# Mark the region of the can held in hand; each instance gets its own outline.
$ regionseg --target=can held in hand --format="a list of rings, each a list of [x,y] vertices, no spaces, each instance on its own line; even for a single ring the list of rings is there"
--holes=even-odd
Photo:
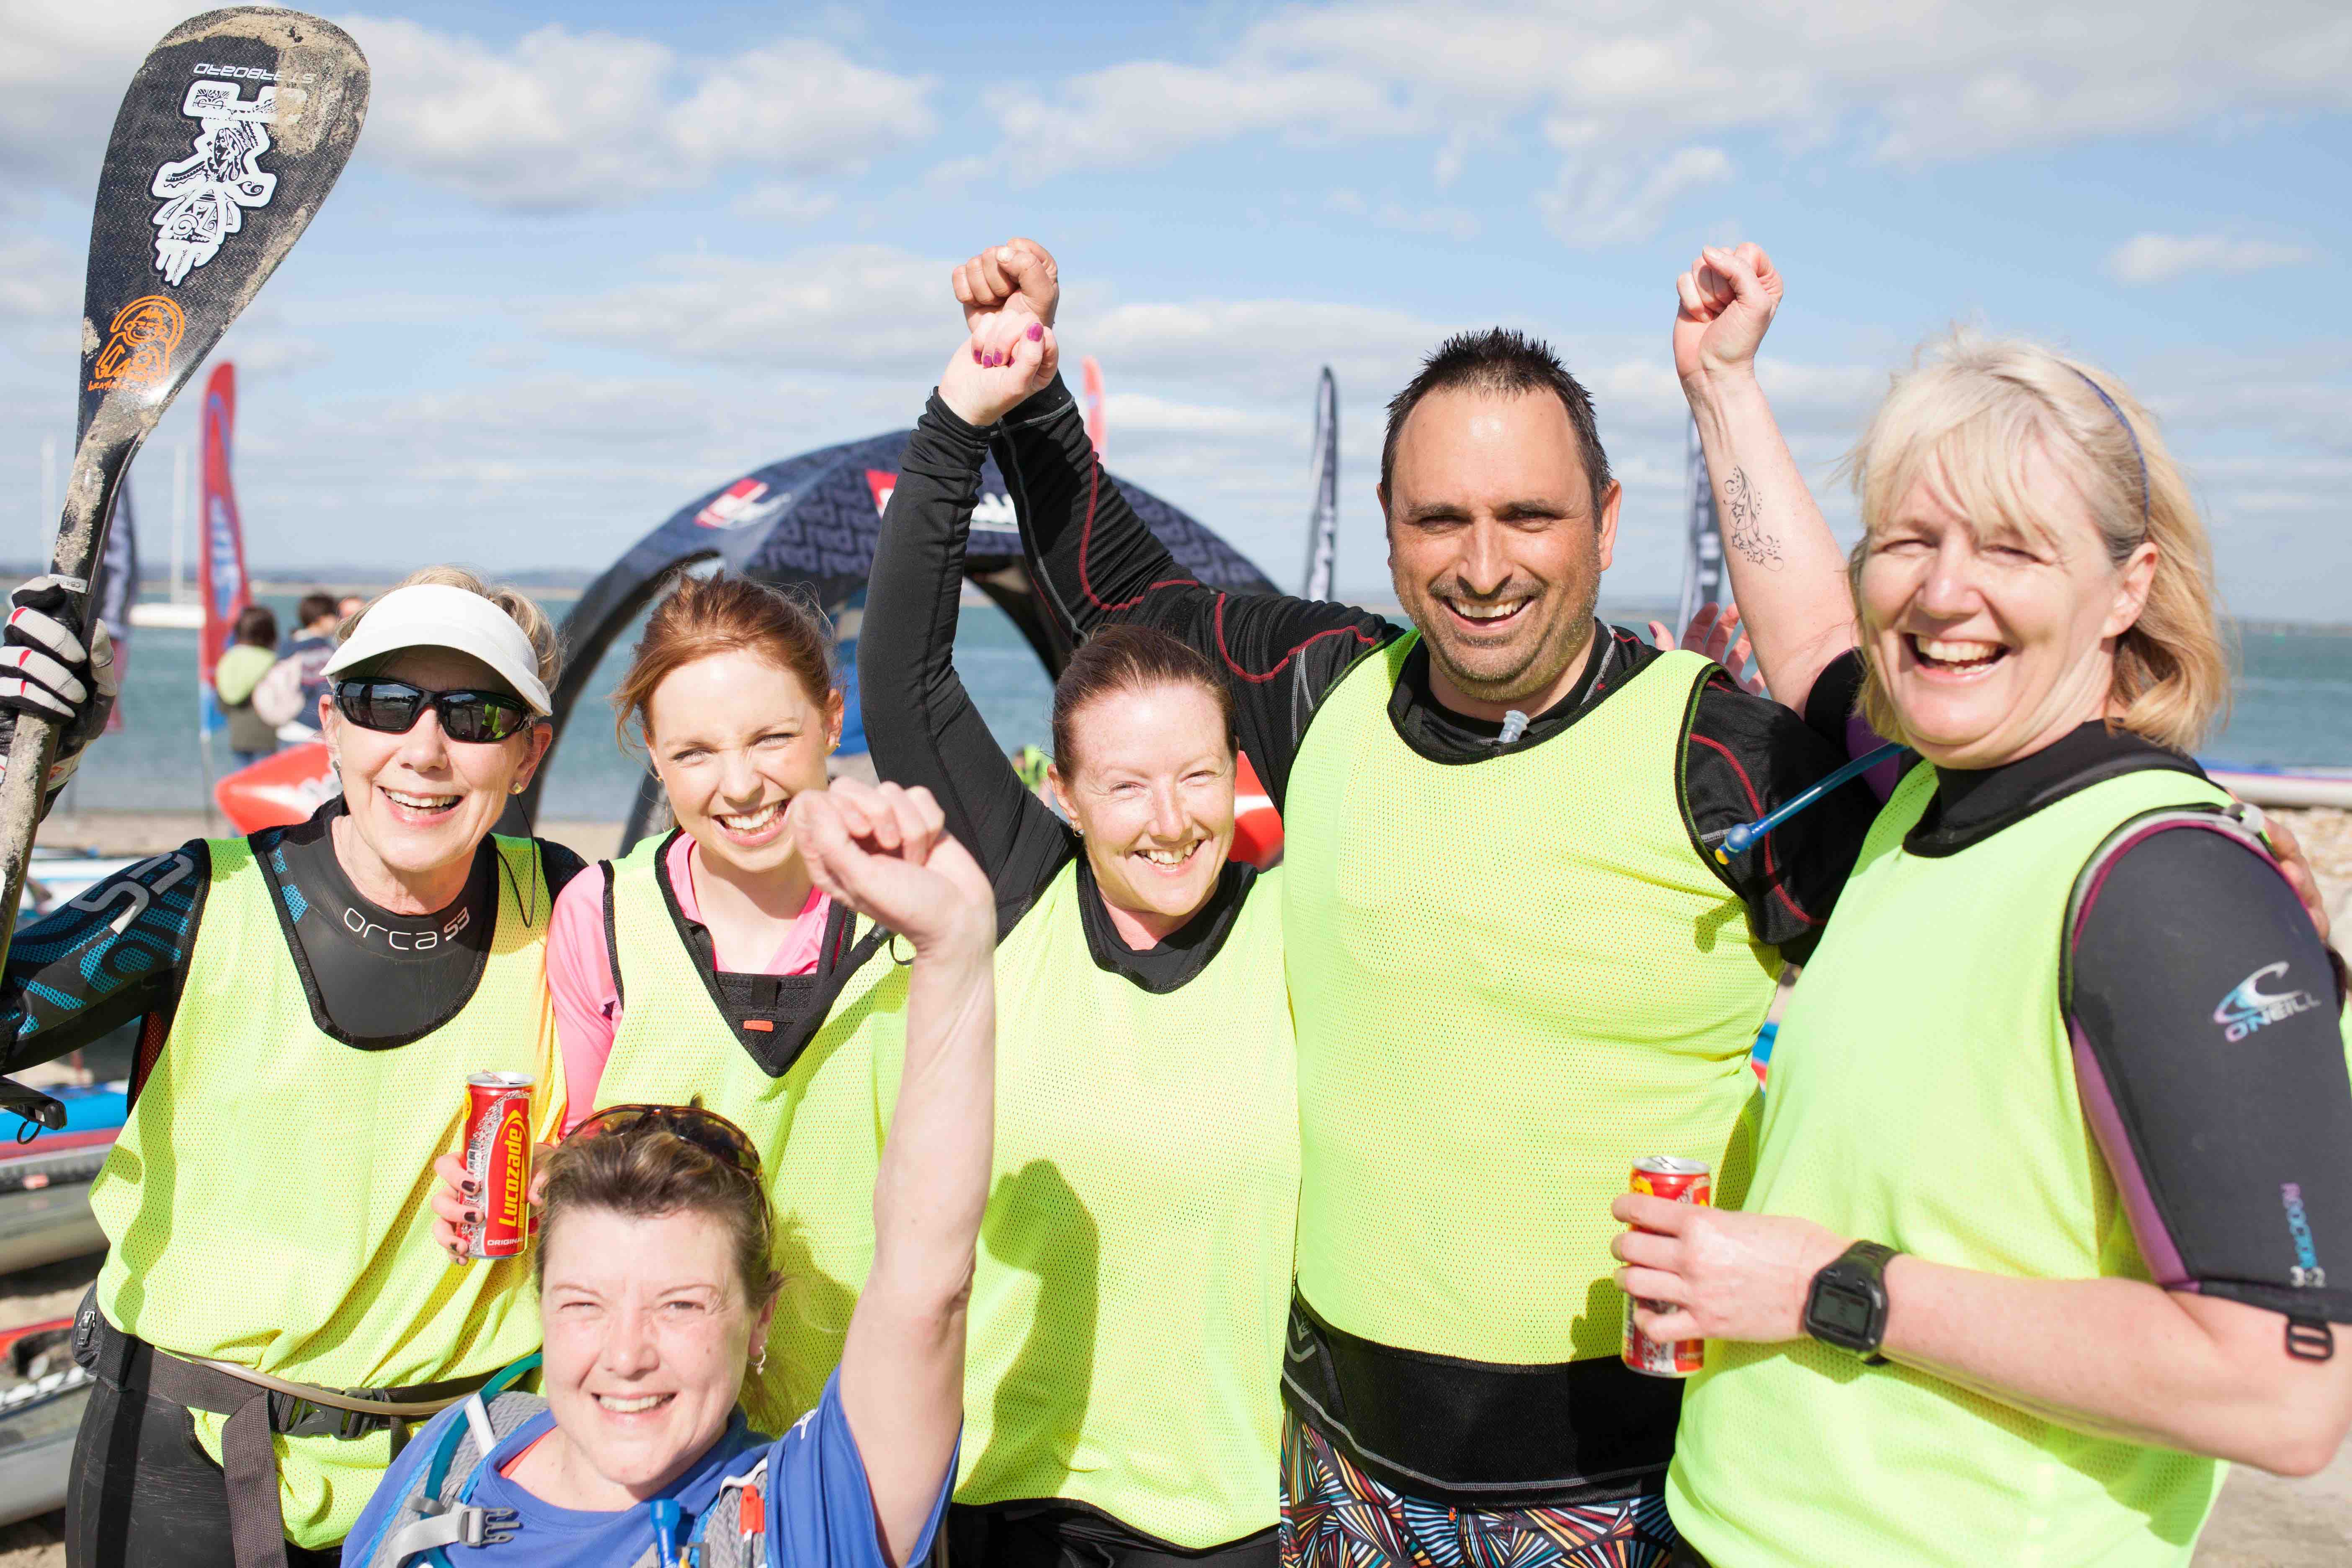
[[[480,1219],[463,1226],[468,1258],[505,1258],[523,1253],[530,1231],[528,1194],[530,1181],[532,1077],[506,1071],[471,1074],[467,1080],[468,1100],[464,1139],[465,1161],[468,1176],[478,1184]]]
[[[1711,1204],[1711,1168],[1703,1161],[1654,1155],[1635,1161],[1631,1172],[1631,1192],[1703,1206]],[[1648,1376],[1686,1378],[1703,1368],[1704,1339],[1662,1342],[1651,1341],[1637,1330],[1631,1300],[1623,1315],[1622,1360],[1627,1366]],[[1670,1310],[1670,1303],[1644,1300],[1639,1304],[1655,1313]]]

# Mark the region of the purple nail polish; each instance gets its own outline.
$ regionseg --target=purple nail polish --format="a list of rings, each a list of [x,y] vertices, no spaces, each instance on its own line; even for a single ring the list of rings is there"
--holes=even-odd
[[[984,363],[982,351],[975,346],[972,351],[972,358],[976,363]]]
[[[1042,340],[1043,331],[1042,323],[1034,321],[1027,327],[1026,335],[1030,341],[1036,342]]]

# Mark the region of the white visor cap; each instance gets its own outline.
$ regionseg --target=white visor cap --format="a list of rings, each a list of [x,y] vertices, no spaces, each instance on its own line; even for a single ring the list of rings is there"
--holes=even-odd
[[[330,678],[386,655],[410,647],[442,647],[469,655],[493,669],[539,717],[551,714],[550,694],[538,674],[538,653],[524,632],[502,609],[478,594],[446,584],[425,584],[395,588],[368,607],[357,628],[330,658],[321,674]]]

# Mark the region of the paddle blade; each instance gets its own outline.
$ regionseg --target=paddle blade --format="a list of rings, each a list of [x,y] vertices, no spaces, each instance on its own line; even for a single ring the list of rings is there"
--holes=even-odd
[[[82,613],[117,489],[128,462],[175,395],[305,229],[346,163],[365,115],[370,73],[356,43],[333,25],[294,11],[242,5],[204,14],[172,29],[137,70],[118,115],[99,180],[87,276],[78,395],[79,438],[50,569],[80,586]],[[5,960],[58,735],[49,720],[17,716],[0,786],[0,960]],[[0,1082],[0,1109],[16,1109],[26,1092]]]
[[[142,63],[123,100],[106,153],[94,211],[84,305],[78,459],[143,437],[302,233],[344,167],[365,118],[369,69],[356,44],[338,26],[299,13],[256,5],[207,12],[173,28]]]

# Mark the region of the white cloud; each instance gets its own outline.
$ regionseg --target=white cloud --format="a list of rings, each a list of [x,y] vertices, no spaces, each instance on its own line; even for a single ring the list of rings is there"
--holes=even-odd
[[[730,211],[741,217],[793,225],[812,223],[830,214],[839,204],[835,194],[814,191],[798,183],[772,183],[757,186],[730,204]]]
[[[95,5],[84,0],[0,0],[0,33],[8,42],[0,52],[0,157],[16,178],[86,193],[94,184],[109,132],[129,80],[142,59],[171,27],[192,13],[181,0],[110,0]]]
[[[1551,232],[1572,247],[1586,248],[1647,239],[1657,232],[1674,204],[1691,191],[1730,179],[1733,166],[1727,153],[1711,146],[1681,148],[1643,174],[1634,172],[1622,158],[1578,157],[1565,164],[1553,189],[1538,194],[1535,201]]]
[[[778,258],[679,258],[662,264],[670,277],[554,304],[543,320],[546,330],[560,337],[604,343],[688,363],[903,374],[934,372],[956,342],[961,328],[948,282],[951,264],[882,245],[821,246]]]
[[[1394,232],[1443,236],[1463,243],[1476,237],[1482,226],[1475,215],[1464,209],[1445,206],[1414,207],[1391,197],[1375,205],[1352,189],[1342,189],[1333,192],[1325,204],[1328,210],[1367,219],[1378,227]]]
[[[0,241],[0,321],[29,321],[53,326],[61,321],[70,323],[79,303],[78,280],[70,259],[61,246],[38,237]]]
[[[699,186],[723,165],[739,163],[795,172],[856,171],[867,157],[922,140],[934,127],[928,79],[898,76],[852,62],[829,42],[785,38],[716,61],[689,60],[649,39],[549,26],[529,33],[506,52],[400,18],[353,18],[349,25],[376,69],[367,147],[416,174],[499,207],[547,209],[607,205]]]
[[[935,130],[931,80],[858,64],[831,42],[803,37],[777,38],[713,60],[685,56],[650,38],[548,25],[505,47],[392,16],[341,17],[368,57],[374,77],[362,158],[379,160],[497,207],[545,210],[617,204],[702,185],[722,168],[737,165],[797,174],[855,174],[869,158],[922,142]],[[0,23],[10,47],[0,54],[0,157],[20,177],[79,195],[91,184],[120,97],[142,58],[187,7],[163,0],[0,0]]]
[[[2270,114],[2352,107],[2352,19],[2335,0],[2284,0],[2255,8],[2211,6],[2194,0],[2082,0],[2054,14],[2043,0],[1914,0],[1890,6],[1836,0],[1695,15],[1667,0],[1630,0],[1601,9],[1572,0],[1501,0],[1443,6],[1367,0],[1352,4],[1292,6],[1247,29],[1223,60],[1206,66],[1142,59],[1072,78],[1050,92],[1003,92],[991,100],[1005,142],[1003,156],[1037,178],[1068,169],[1142,162],[1256,132],[1330,140],[1454,130],[1435,164],[1441,187],[1462,168],[1465,124],[1483,128],[1533,110],[1550,118],[1555,143],[1661,150],[1738,127],[1805,146],[1841,133],[1879,158],[1924,161],[2190,123],[2240,108]]]
[[[1029,182],[1072,169],[1150,163],[1202,143],[1273,129],[1312,142],[1417,129],[1385,87],[1356,71],[1331,68],[1279,68],[1244,61],[1208,68],[1157,60],[1127,63],[1068,79],[1054,101],[1020,89],[992,90],[986,100],[1005,138],[1003,163],[1017,181]]]
[[[2106,272],[2117,281],[2133,285],[2160,284],[2194,273],[2242,274],[2305,263],[2312,259],[2312,252],[2305,247],[2252,238],[2238,238],[2221,234],[2181,236],[2143,233],[2117,247],[2106,259]]]

